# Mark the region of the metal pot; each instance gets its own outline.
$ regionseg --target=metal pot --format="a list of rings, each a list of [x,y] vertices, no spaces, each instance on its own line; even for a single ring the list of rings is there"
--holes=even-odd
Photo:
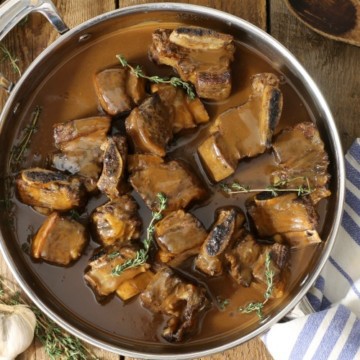
[[[65,25],[50,0],[7,0],[0,9],[0,39],[27,14],[34,11],[42,13],[62,35],[37,58],[27,70],[18,83],[14,86],[1,76],[0,84],[11,93],[1,115],[0,124],[0,142],[4,148],[0,155],[1,172],[6,171],[9,154],[9,139],[13,138],[15,132],[22,126],[17,119],[17,115],[27,107],[27,100],[63,57],[76,52],[107,35],[127,27],[147,21],[155,21],[159,23],[173,21],[214,28],[233,35],[267,57],[274,68],[283,73],[299,92],[312,113],[316,115],[316,122],[326,146],[331,162],[332,184],[331,182],[332,197],[328,205],[328,210],[322,234],[325,244],[313,263],[311,272],[305,276],[291,295],[276,312],[262,322],[248,328],[245,333],[233,332],[204,343],[184,344],[178,347],[140,343],[129,339],[119,339],[96,329],[89,323],[81,321],[54,296],[29,269],[23,257],[18,243],[14,241],[12,231],[0,220],[1,239],[0,243],[2,253],[15,278],[32,301],[46,314],[61,326],[74,335],[94,345],[109,351],[135,357],[165,359],[187,359],[209,355],[240,344],[264,332],[272,325],[284,317],[304,296],[319,274],[331,251],[340,223],[344,199],[344,184],[345,180],[342,148],[332,115],[320,91],[308,74],[291,53],[278,42],[263,31],[243,20],[229,14],[205,7],[171,3],[158,3],[128,7],[98,16],[70,30]],[[0,184],[0,193],[4,193],[4,186]]]

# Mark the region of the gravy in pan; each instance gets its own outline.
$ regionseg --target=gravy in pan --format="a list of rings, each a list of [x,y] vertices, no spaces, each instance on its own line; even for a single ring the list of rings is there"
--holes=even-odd
[[[46,166],[48,154],[54,152],[52,124],[103,113],[94,91],[93,74],[101,69],[118,64],[115,55],[121,53],[133,64],[141,64],[149,75],[169,75],[172,71],[167,67],[160,67],[150,62],[147,57],[147,49],[151,41],[151,34],[159,25],[152,23],[117,32],[93,43],[74,56],[63,61],[60,66],[51,73],[37,90],[28,106],[28,110],[20,115],[23,119],[30,118],[31,111],[38,105],[42,107],[38,131],[33,135],[29,155],[22,167]],[[109,298],[104,304],[96,301],[93,291],[86,284],[83,277],[89,258],[98,244],[91,240],[83,256],[69,267],[60,267],[41,262],[35,262],[24,252],[24,260],[48,290],[55,297],[81,321],[114,337],[131,339],[148,342],[165,342],[160,335],[164,319],[160,316],[152,314],[141,306],[137,297],[125,304],[116,296]],[[313,117],[292,85],[280,74],[275,71],[265,58],[244,44],[237,41],[235,59],[233,66],[233,87],[232,94],[226,101],[218,102],[204,101],[211,120],[228,108],[244,103],[248,98],[250,91],[250,76],[260,72],[275,72],[282,79],[281,88],[284,98],[284,106],[277,132],[283,127],[304,121],[311,121]],[[214,306],[207,312],[201,324],[199,333],[188,340],[188,343],[202,341],[236,329],[241,330],[259,321],[255,313],[249,315],[238,313],[237,308],[251,301],[263,301],[263,291],[256,290],[253,286],[246,288],[236,285],[230,278],[225,276],[209,279],[191,269],[188,262],[184,270],[192,272],[206,283],[215,298],[229,299],[229,304],[223,312]],[[236,205],[245,211],[244,201],[252,194],[243,194],[230,197],[211,184],[202,169],[196,153],[197,147],[206,135],[208,124],[175,139],[169,148],[168,158],[182,159],[189,162],[213,194],[205,203],[193,206],[190,211],[209,229],[213,221],[216,208],[227,205]],[[241,161],[235,175],[230,178],[251,186],[266,186],[270,181],[269,177],[274,165],[272,153],[268,152],[253,159]],[[265,305],[265,314],[275,311],[280,301],[286,301],[291,291],[306,276],[311,258],[316,255],[318,247],[309,247],[300,251],[293,251],[291,255],[291,274],[285,296],[280,300],[273,300]],[[36,231],[46,218],[13,198],[16,205],[16,233],[19,244],[26,244],[30,226]],[[93,209],[107,201],[106,196],[100,195],[90,200],[81,219],[84,223]],[[132,192],[140,207],[140,212],[143,222],[144,234],[151,215],[141,198],[134,192]],[[326,216],[327,200],[322,200],[318,209],[322,220]],[[121,126],[122,119],[114,119],[114,127]],[[162,27],[174,27],[179,24],[161,24]],[[321,235],[322,223],[318,230]]]

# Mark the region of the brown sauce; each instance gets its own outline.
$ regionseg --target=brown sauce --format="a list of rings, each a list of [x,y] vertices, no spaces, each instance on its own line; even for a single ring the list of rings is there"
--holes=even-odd
[[[103,113],[97,100],[93,84],[93,74],[99,70],[117,64],[116,54],[121,53],[132,63],[143,65],[148,74],[166,75],[171,73],[167,68],[160,68],[147,60],[147,48],[151,41],[151,33],[158,25],[148,24],[113,34],[90,44],[87,48],[65,60],[46,78],[30,100],[27,109],[20,114],[23,120],[30,117],[31,112],[37,104],[43,107],[40,119],[38,131],[34,134],[29,156],[23,167],[38,166],[45,166],[47,154],[54,152],[52,124]],[[134,299],[125,304],[115,296],[110,298],[103,304],[97,302],[92,290],[86,284],[83,278],[84,270],[93,251],[98,245],[92,239],[83,256],[70,267],[60,267],[41,262],[33,262],[28,255],[24,254],[24,260],[52,295],[78,319],[101,331],[119,339],[123,337],[148,342],[163,342],[160,333],[164,319],[160,316],[152,314],[140,305],[138,299]],[[263,290],[254,287],[246,288],[238,286],[226,276],[209,280],[195,272],[189,266],[184,269],[192,272],[208,285],[213,295],[230,300],[230,304],[225,311],[220,311],[214,306],[209,310],[204,318],[199,334],[190,339],[188,343],[208,340],[235,329],[240,331],[259,321],[256,315],[241,315],[236,309],[250,301],[262,300]],[[198,204],[189,210],[197,216],[207,229],[212,225],[216,208],[227,205],[236,205],[245,211],[244,202],[250,195],[225,196],[212,186],[200,166],[196,151],[199,144],[206,135],[211,123],[177,138],[169,147],[168,158],[180,158],[190,163],[211,190],[212,195],[206,204]],[[227,109],[245,103],[250,93],[250,76],[260,72],[274,71],[270,64],[259,54],[242,43],[237,43],[233,72],[233,89],[231,97],[221,103],[205,102],[206,107],[212,119]],[[234,179],[251,186],[269,185],[269,177],[274,165],[272,153],[266,153],[253,159],[240,161],[236,174],[227,181]],[[282,79],[281,89],[284,96],[284,108],[277,131],[284,127],[298,122],[312,120],[313,116],[308,111],[300,96],[292,86],[282,75],[278,74]],[[291,260],[291,274],[286,294],[282,300],[275,300],[266,305],[265,314],[275,311],[280,302],[286,300],[294,287],[307,275],[311,257],[316,254],[316,248],[309,248],[305,250],[293,252]],[[16,207],[17,240],[21,244],[27,242],[28,230],[31,225],[36,232],[46,218],[15,199]],[[150,219],[150,212],[137,194],[132,193],[138,202],[145,229]],[[95,207],[107,202],[105,196],[98,196],[90,200],[86,210],[88,215]],[[324,219],[326,211],[326,200],[322,200],[320,216]]]

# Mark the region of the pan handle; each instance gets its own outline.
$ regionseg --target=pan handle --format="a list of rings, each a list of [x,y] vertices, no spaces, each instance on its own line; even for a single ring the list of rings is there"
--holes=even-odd
[[[69,29],[60,16],[51,0],[8,0],[0,6],[0,41],[5,37],[8,32],[26,16],[32,12],[38,12],[45,16],[60,34],[66,33]],[[2,88],[9,92],[13,89],[13,83],[8,80],[0,73],[0,88]]]
[[[281,322],[285,322],[301,317],[314,313],[315,311],[306,296],[304,296],[300,301],[281,321]]]
[[[45,16],[48,20],[55,28],[60,34],[62,34],[69,30],[57,11],[56,7],[54,5],[51,0],[7,0],[0,8],[0,42],[8,32],[26,16],[32,12],[38,12]]]

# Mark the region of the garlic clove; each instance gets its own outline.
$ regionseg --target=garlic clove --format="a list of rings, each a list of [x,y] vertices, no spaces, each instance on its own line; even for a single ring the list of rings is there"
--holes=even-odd
[[[33,312],[25,305],[16,305],[12,306],[0,304],[0,360],[10,360],[15,359],[15,357],[26,350],[33,341],[36,324],[36,318]]]

